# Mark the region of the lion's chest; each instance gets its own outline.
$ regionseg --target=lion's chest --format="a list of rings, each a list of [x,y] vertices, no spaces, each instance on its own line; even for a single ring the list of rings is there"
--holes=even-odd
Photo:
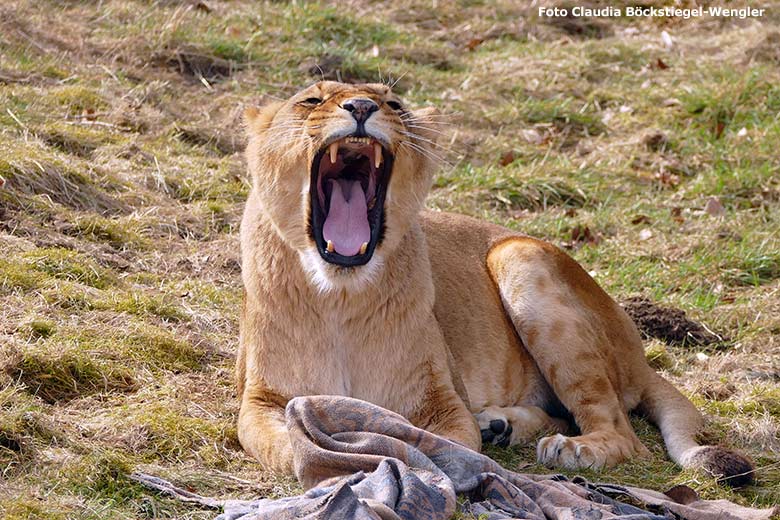
[[[403,368],[409,366],[407,356],[403,356],[399,339],[380,334],[375,337],[366,336],[366,326],[355,327],[351,324],[325,320],[317,323],[299,324],[294,335],[286,337],[266,338],[258,360],[263,380],[277,393],[290,397],[309,395],[340,395],[358,398],[401,412],[396,390],[407,378],[403,373]],[[309,331],[305,335],[299,331]]]

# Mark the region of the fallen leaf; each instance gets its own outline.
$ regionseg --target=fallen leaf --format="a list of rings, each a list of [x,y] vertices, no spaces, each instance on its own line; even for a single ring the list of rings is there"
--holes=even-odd
[[[658,151],[664,148],[668,145],[669,141],[668,137],[662,132],[658,131],[654,131],[645,135],[642,139],[642,143],[649,149],[653,151]]]
[[[719,120],[716,124],[714,133],[716,138],[720,138],[726,126],[724,122]]]
[[[470,40],[467,42],[466,47],[469,51],[474,51],[484,40],[481,38],[474,38]]]
[[[656,67],[661,70],[664,70],[669,68],[669,66],[660,58],[658,58],[656,62]]]
[[[514,153],[515,152],[511,150],[506,152],[501,156],[501,157],[499,161],[499,165],[503,167],[505,167],[514,162],[516,158]]]
[[[680,183],[680,179],[679,175],[673,174],[667,171],[663,170],[655,174],[654,178],[664,187],[675,187]]]
[[[706,213],[714,217],[717,217],[725,215],[726,211],[725,207],[722,204],[718,197],[712,196],[707,200],[707,202],[704,209]]]
[[[651,224],[651,220],[647,215],[641,214],[636,216],[631,220],[631,224],[635,225],[644,224]]]
[[[240,37],[242,34],[242,30],[239,26],[233,25],[228,25],[225,29],[225,34],[228,36],[235,38]]]
[[[601,237],[596,233],[592,232],[588,226],[578,225],[571,230],[571,241],[567,248],[572,248],[577,245],[586,244],[591,244],[595,245],[601,242]]]
[[[684,217],[682,217],[682,208],[678,207],[674,207],[670,208],[670,213],[674,221],[681,224],[685,221]]]
[[[197,10],[201,11],[205,13],[211,13],[214,9],[204,1],[200,0],[196,0],[190,3]]]

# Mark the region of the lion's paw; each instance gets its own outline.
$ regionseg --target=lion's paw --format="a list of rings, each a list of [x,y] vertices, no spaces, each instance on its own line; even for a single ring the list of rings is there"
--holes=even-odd
[[[507,417],[493,410],[488,409],[475,415],[479,426],[483,443],[489,443],[501,447],[507,447],[510,445],[513,428]]]
[[[607,464],[607,455],[604,450],[585,441],[581,438],[569,437],[559,434],[540,439],[537,448],[537,456],[538,462],[548,467],[561,467],[572,470],[587,468],[598,470],[603,469]]]

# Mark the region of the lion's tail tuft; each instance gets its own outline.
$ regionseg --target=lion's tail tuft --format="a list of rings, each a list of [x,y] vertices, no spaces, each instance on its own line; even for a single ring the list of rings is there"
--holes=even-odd
[[[721,446],[699,445],[697,437],[703,426],[703,418],[698,409],[672,385],[658,374],[654,373],[646,390],[640,407],[660,429],[670,456],[677,463],[686,468],[700,468],[732,486],[738,487],[754,482],[754,467],[752,462],[743,455],[735,451]]]
[[[719,446],[699,446],[688,450],[683,455],[681,466],[701,468],[733,487],[738,487],[750,484],[754,481],[754,467],[752,462],[742,454],[730,449]]]

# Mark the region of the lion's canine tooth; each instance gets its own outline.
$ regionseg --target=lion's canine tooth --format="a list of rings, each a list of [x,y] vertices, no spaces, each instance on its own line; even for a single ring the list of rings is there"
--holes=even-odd
[[[368,246],[368,242],[364,242],[361,246],[360,249],[359,254],[363,255],[366,251]]]
[[[368,210],[374,209],[373,208],[376,203],[376,197],[374,197],[368,202],[367,207]]]
[[[333,241],[328,240],[326,246],[327,252],[332,253],[334,250],[334,246],[332,242]]]
[[[335,164],[337,160],[339,147],[338,141],[336,141],[330,144],[329,148],[330,160],[331,164]]]
[[[374,164],[377,169],[380,167],[382,160],[382,146],[378,142],[374,142],[373,149],[374,147]]]

